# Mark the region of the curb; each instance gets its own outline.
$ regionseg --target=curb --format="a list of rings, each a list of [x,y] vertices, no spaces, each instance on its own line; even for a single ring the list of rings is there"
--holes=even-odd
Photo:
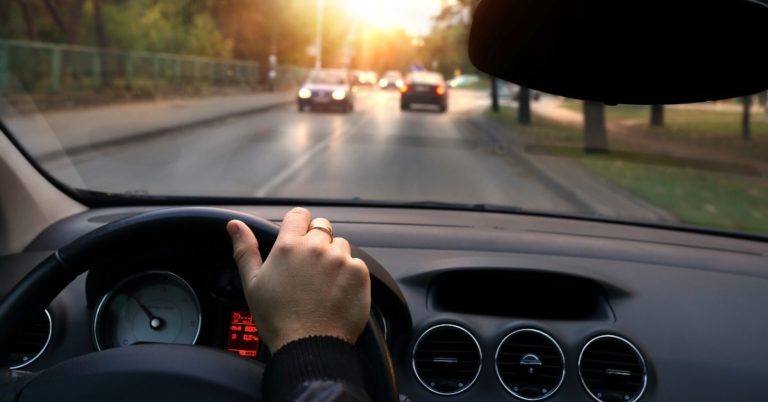
[[[590,205],[590,203],[585,200],[546,170],[542,168],[525,154],[510,146],[505,139],[499,137],[498,133],[507,131],[507,128],[490,119],[477,116],[468,117],[469,124],[483,131],[494,142],[497,149],[504,149],[502,153],[506,153],[512,156],[534,174],[543,183],[554,192],[562,199],[570,204],[580,213],[589,214],[593,215],[598,213]]]
[[[470,123],[484,131],[493,141],[497,143],[497,147],[503,147],[510,155],[523,164],[532,172],[538,176],[542,182],[565,201],[569,203],[580,213],[598,216],[621,216],[622,209],[610,208],[616,213],[607,214],[596,209],[594,201],[576,191],[554,172],[541,161],[537,161],[522,151],[526,142],[514,137],[514,133],[510,133],[510,128],[488,118],[479,115],[469,118]],[[607,190],[625,202],[636,207],[638,211],[654,216],[657,220],[668,222],[678,222],[679,220],[669,213],[636,196],[625,189],[594,174],[590,176],[591,182]],[[513,135],[504,135],[501,139],[499,133],[509,133]]]

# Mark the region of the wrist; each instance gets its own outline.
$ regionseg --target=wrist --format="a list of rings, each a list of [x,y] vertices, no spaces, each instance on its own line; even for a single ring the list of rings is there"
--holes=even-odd
[[[361,391],[366,389],[364,373],[368,370],[361,355],[353,345],[339,338],[331,336],[310,336],[294,340],[284,345],[272,355],[271,359],[267,364],[264,376],[264,392],[265,400],[278,400],[277,395],[288,395],[302,384],[315,381],[328,381],[341,382]]]
[[[275,354],[286,346],[296,342],[312,338],[319,338],[331,339],[353,345],[355,344],[355,340],[352,340],[347,336],[337,331],[297,331],[293,332],[289,335],[278,336],[272,339],[265,339],[265,343],[272,354]]]

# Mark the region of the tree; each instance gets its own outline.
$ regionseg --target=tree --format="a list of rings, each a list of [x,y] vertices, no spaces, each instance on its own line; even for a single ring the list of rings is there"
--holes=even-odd
[[[98,46],[103,49],[109,47],[109,40],[106,27],[104,22],[103,9],[103,0],[93,0],[93,12],[94,24],[96,32]]]
[[[34,13],[28,1],[24,0],[18,0],[18,3],[21,9],[26,28],[26,32],[29,39],[35,41],[38,39],[38,33],[34,18]]]
[[[530,89],[523,86],[519,86],[518,96],[518,123],[522,125],[531,125],[531,106],[530,99],[531,101]]]
[[[604,104],[600,102],[584,101],[583,105],[584,119],[584,148],[585,152],[608,152],[607,133],[605,119]]]
[[[498,90],[498,81],[495,77],[491,76],[490,79],[491,92],[492,110],[494,113],[498,113],[500,110]]]
[[[750,140],[751,136],[750,117],[750,111],[752,104],[752,96],[750,95],[748,96],[743,96],[742,99],[743,108],[742,117],[742,139],[746,141]]]
[[[655,127],[659,127],[664,125],[664,105],[651,105],[650,125]]]

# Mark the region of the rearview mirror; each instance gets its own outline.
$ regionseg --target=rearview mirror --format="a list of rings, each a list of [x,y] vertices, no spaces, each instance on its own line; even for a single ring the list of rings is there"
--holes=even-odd
[[[477,7],[470,32],[469,57],[477,68],[493,76],[530,88],[562,96],[611,104],[664,104],[697,102],[729,98],[755,93],[768,89],[768,70],[762,62],[766,56],[768,28],[768,5],[748,0],[650,0],[638,1],[616,0],[483,0]]]

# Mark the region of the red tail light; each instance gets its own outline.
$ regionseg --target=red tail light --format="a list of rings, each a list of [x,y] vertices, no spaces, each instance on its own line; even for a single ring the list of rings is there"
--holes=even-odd
[[[447,90],[445,86],[439,86],[435,88],[437,89],[435,90],[437,95],[445,95]]]

